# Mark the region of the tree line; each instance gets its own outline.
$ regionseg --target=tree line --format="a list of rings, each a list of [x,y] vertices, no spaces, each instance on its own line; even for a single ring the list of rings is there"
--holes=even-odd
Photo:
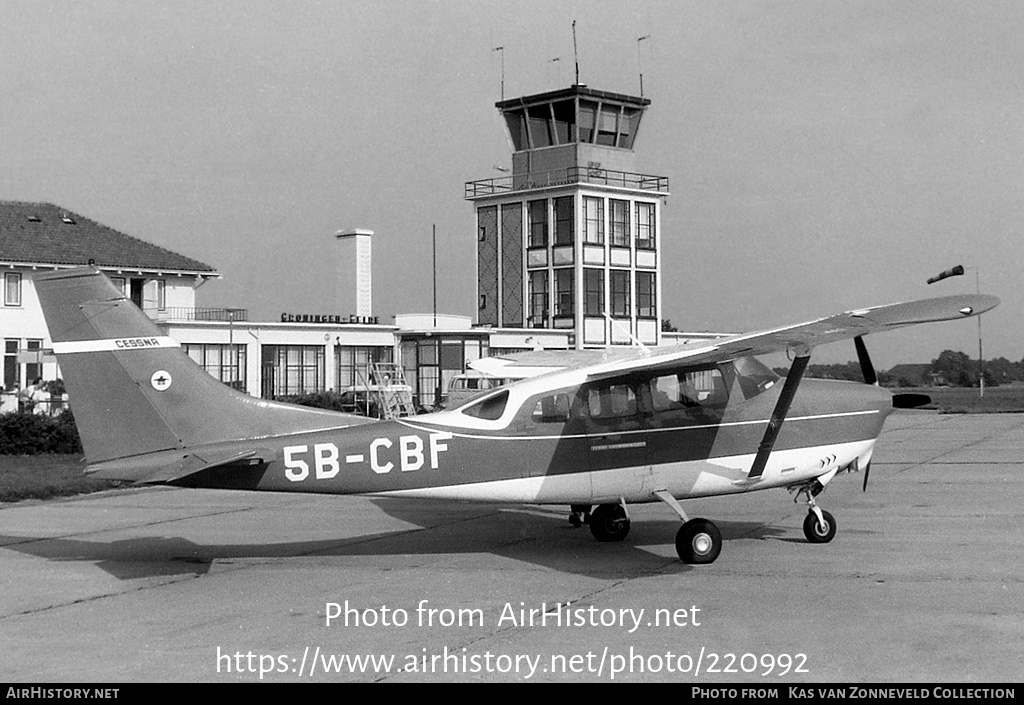
[[[888,370],[877,370],[879,385],[889,387],[940,386],[977,387],[979,378],[979,360],[970,358],[966,353],[950,350],[945,350],[929,363],[910,365],[898,365]],[[1001,384],[1024,381],[1024,360],[1014,362],[1002,357],[984,361],[982,367],[986,386],[997,386]],[[859,362],[851,361],[837,364],[809,364],[805,374],[809,377],[863,382],[864,378]],[[788,368],[775,368],[776,372],[783,375],[788,373]]]

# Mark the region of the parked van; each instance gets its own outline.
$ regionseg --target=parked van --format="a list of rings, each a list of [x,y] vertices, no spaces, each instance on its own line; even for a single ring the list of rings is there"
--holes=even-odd
[[[476,370],[470,370],[454,377],[449,384],[445,406],[450,409],[461,405],[468,400],[482,393],[510,383],[519,378],[499,377],[490,376]]]

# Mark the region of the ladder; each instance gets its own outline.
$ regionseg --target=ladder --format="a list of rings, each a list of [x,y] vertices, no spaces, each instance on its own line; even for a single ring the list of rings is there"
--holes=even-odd
[[[359,372],[360,382],[365,394],[366,412],[369,416],[375,405],[378,418],[385,419],[415,415],[411,389],[405,380],[403,368],[398,363],[378,362],[369,362],[364,371]]]

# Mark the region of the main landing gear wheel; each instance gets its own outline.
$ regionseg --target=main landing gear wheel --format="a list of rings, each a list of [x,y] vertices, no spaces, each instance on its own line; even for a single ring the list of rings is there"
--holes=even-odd
[[[620,504],[604,504],[599,506],[591,513],[589,523],[592,534],[598,541],[605,542],[621,541],[628,535],[630,527],[630,521],[626,514],[625,510]]]
[[[676,547],[678,555],[684,563],[693,564],[708,564],[714,562],[719,555],[722,547],[722,540],[720,532],[714,523],[705,519],[697,518],[686,522],[679,530],[676,536]]]
[[[803,524],[803,528],[806,538],[811,543],[829,543],[834,537],[837,530],[837,525],[833,515],[826,511],[821,512],[824,525],[819,521],[817,516],[814,511],[810,511],[806,517]]]

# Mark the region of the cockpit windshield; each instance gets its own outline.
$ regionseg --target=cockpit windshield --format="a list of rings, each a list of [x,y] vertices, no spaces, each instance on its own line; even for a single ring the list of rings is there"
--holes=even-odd
[[[745,399],[749,400],[772,387],[780,378],[776,373],[754,357],[742,357],[735,360],[733,364],[738,383]]]

